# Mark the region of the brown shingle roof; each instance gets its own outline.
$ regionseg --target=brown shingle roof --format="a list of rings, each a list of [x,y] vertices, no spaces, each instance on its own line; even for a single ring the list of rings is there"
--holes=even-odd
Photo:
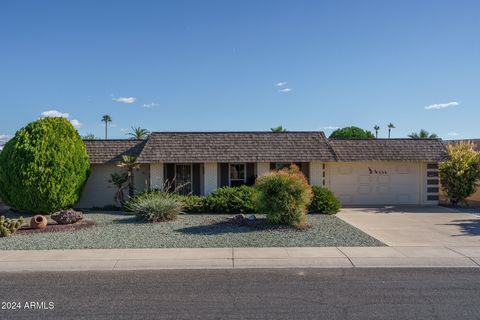
[[[309,161],[313,160],[336,161],[323,133],[318,132],[284,132],[280,133],[264,132],[158,132],[152,133],[138,160],[140,163],[163,162],[231,162],[240,161],[244,162],[267,161]]]
[[[446,150],[444,145],[440,139],[340,139],[336,140],[328,140],[337,156],[337,161],[430,161],[435,162],[445,160],[446,156]]]
[[[120,140],[84,140],[89,157],[92,164],[108,164],[117,163],[121,161],[123,155],[139,156],[145,144],[146,140],[129,140],[124,139]]]

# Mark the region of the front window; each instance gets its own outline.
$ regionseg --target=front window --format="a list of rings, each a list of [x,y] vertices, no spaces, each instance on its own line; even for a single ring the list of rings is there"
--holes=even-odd
[[[246,183],[246,171],[245,164],[230,164],[229,170],[230,186],[234,187],[235,186],[240,186]]]
[[[175,169],[175,191],[181,194],[190,194],[192,191],[192,166],[189,164],[176,164]]]

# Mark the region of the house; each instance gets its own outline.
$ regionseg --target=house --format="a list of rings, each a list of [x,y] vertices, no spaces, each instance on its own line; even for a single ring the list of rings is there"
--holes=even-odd
[[[446,158],[446,150],[442,140],[387,139],[361,140],[328,140],[322,132],[309,132],[154,132],[147,141],[131,140],[85,140],[91,163],[91,172],[78,207],[84,208],[114,204],[115,187],[108,182],[111,173],[121,170],[116,165],[124,154],[137,156],[140,167],[135,173],[136,190],[171,188],[182,186],[181,192],[206,196],[219,187],[253,183],[255,178],[272,170],[278,170],[293,163],[297,164],[311,185],[324,186],[332,190],[344,205],[371,205],[404,204],[429,205],[438,203],[438,163]]]

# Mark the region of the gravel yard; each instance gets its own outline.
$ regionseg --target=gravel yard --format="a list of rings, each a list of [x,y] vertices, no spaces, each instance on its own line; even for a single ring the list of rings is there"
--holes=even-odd
[[[140,222],[132,215],[119,212],[92,212],[85,214],[85,218],[93,220],[98,224],[94,228],[80,230],[72,232],[61,232],[24,235],[16,235],[6,238],[0,238],[0,250],[62,249],[103,248],[157,248],[232,247],[268,247],[363,246],[383,246],[384,244],[334,216],[322,215],[308,215],[308,226],[307,230],[297,230],[275,226],[270,227],[262,223],[263,217],[259,215],[257,221],[264,227],[239,226],[231,223],[229,219],[233,215],[203,214],[182,215],[175,221],[156,223],[148,223]],[[14,213],[10,213],[6,216],[15,217]]]

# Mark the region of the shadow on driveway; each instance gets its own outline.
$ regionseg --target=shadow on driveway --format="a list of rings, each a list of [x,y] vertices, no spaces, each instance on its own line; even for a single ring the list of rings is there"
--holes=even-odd
[[[480,220],[478,219],[464,219],[460,220],[454,220],[450,222],[452,223],[446,224],[443,225],[455,226],[459,227],[461,232],[460,234],[452,235],[452,237],[464,236],[469,235],[476,236],[480,235]]]

